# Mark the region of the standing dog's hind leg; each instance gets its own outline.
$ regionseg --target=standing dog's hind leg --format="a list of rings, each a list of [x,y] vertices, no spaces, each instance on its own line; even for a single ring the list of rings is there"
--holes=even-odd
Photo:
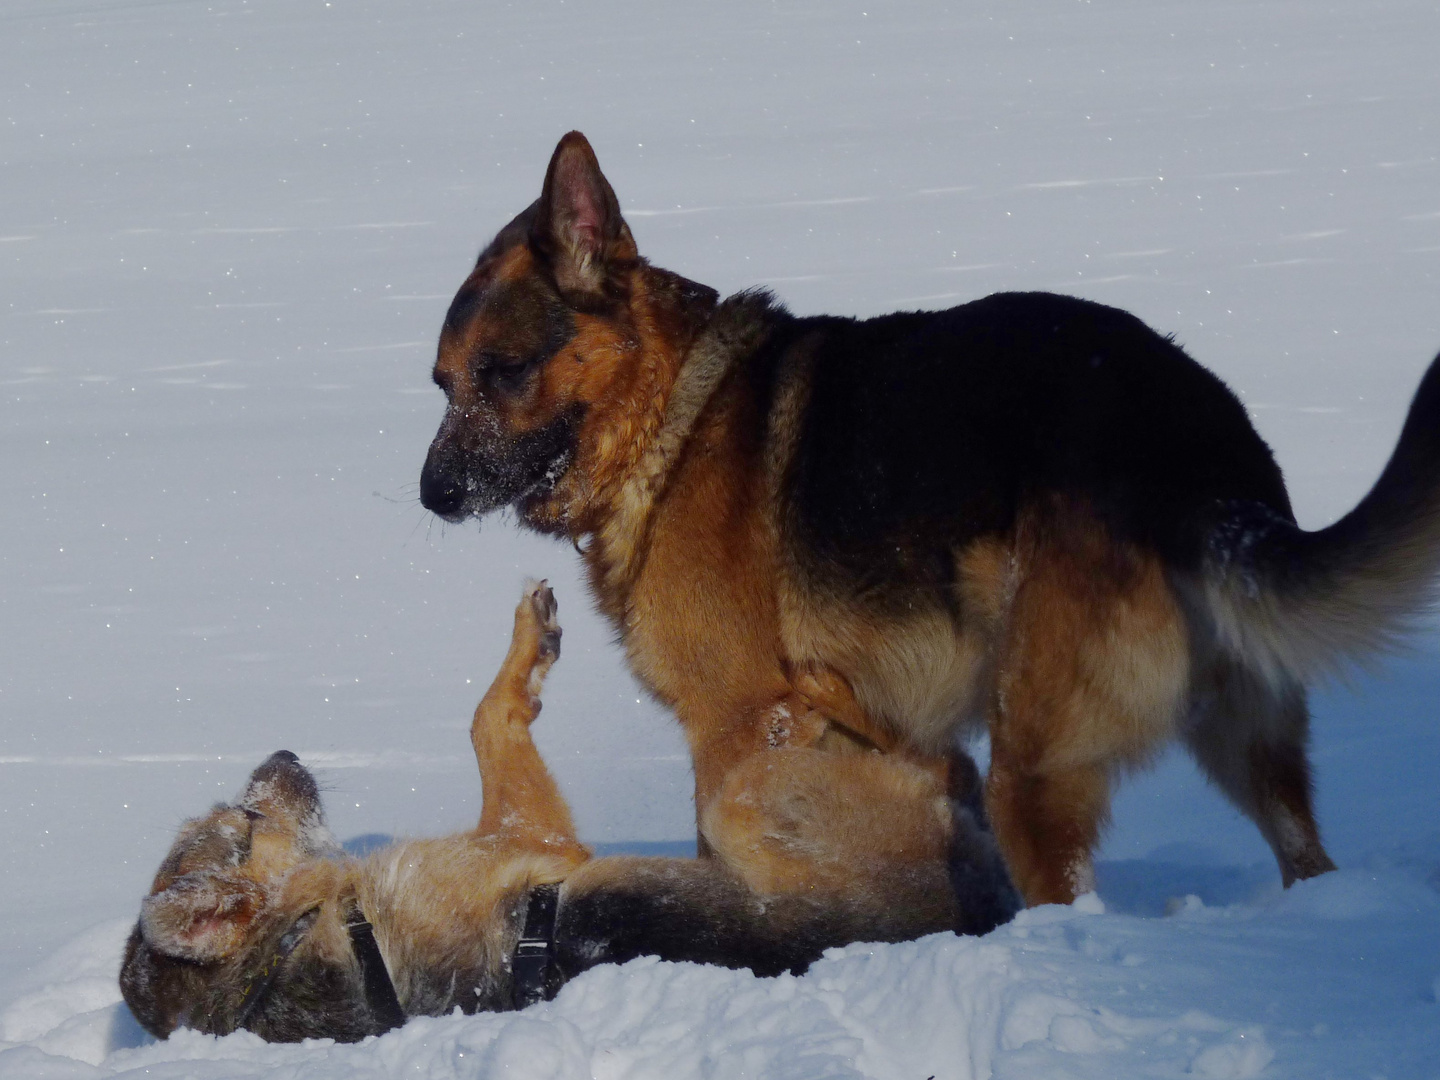
[[[1274,852],[1285,886],[1336,868],[1322,845],[1314,814],[1311,778],[1307,751],[1309,716],[1304,689],[1297,682],[1276,688],[1239,665],[1220,661],[1208,676],[1212,694],[1186,734],[1186,742],[1205,774],[1256,824]]]
[[[986,794],[990,819],[1011,875],[1028,904],[1067,903],[1096,887],[1091,853],[1108,818],[1110,790],[1104,766],[1090,765],[1044,771],[1033,768],[1001,744],[992,744],[992,758]]]
[[[529,725],[540,714],[542,681],[559,654],[560,632],[553,593],[543,582],[528,582],[516,610],[511,645],[497,675],[475,711],[470,734],[482,780],[483,804],[478,830],[481,834],[526,834],[548,846],[579,847],[570,811],[530,737]]]
[[[992,755],[986,798],[992,824],[1012,874],[1028,903],[1067,903],[1095,886],[1091,854],[1109,816],[1111,778],[1122,769],[1148,761],[1173,734],[1190,686],[1189,638],[1183,615],[1157,555],[1116,543],[1084,507],[1056,504],[1037,508],[1018,528],[1019,578],[997,662],[996,688],[991,717]]]

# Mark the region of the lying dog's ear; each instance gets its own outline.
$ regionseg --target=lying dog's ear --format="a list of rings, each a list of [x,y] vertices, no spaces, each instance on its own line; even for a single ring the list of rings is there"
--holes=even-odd
[[[561,290],[591,293],[602,293],[609,270],[616,261],[634,259],[638,254],[632,235],[621,214],[617,198],[601,171],[591,146],[581,133],[572,131],[560,140],[549,164],[540,199],[535,206],[530,235],[532,245],[548,258]]]
[[[265,905],[265,890],[255,882],[208,872],[185,874],[163,890],[147,897],[142,903],[140,926],[144,939],[157,951],[177,958],[201,962],[216,962],[232,955],[244,941],[255,918]]]

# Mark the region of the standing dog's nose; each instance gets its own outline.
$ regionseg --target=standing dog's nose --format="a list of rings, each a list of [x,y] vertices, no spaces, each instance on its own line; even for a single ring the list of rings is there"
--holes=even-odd
[[[466,492],[464,483],[438,462],[433,449],[425,463],[420,480],[420,498],[423,506],[440,517],[450,521],[459,521],[463,516],[461,510]]]

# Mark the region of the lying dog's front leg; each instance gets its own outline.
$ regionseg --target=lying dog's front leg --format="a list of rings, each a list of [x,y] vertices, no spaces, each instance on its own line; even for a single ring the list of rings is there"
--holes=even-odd
[[[540,693],[545,676],[559,654],[561,630],[557,620],[554,595],[544,582],[528,582],[516,611],[511,646],[493,682],[475,711],[470,734],[481,776],[484,797],[478,832],[536,841],[549,850],[571,848],[583,856],[587,853],[577,841],[570,811],[532,741],[529,726],[541,709]]]

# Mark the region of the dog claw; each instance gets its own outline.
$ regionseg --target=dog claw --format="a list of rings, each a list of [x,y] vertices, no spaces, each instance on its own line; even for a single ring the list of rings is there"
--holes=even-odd
[[[539,633],[537,649],[539,659],[552,661],[559,658],[562,630],[557,621],[558,604],[552,591],[545,580],[527,584],[527,595]]]

